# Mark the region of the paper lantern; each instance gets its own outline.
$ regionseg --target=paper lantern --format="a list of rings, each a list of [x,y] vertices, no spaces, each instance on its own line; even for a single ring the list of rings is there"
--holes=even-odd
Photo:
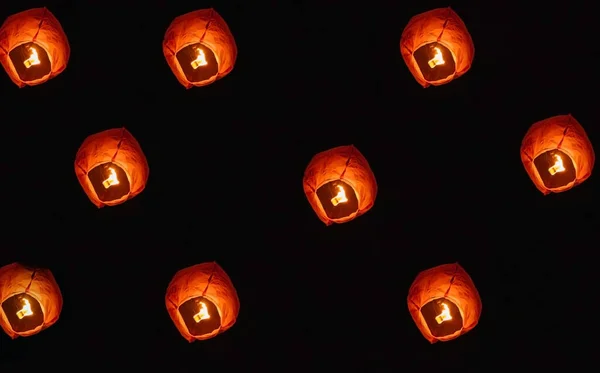
[[[12,81],[20,87],[37,85],[45,82],[61,73],[66,68],[70,54],[70,48],[68,40],[59,22],[47,8],[35,8],[9,16],[0,28],[0,61]]]
[[[400,44],[401,54],[410,71],[420,85],[426,88],[431,85],[437,86],[448,83],[464,74],[470,69],[474,56],[474,45],[471,37],[465,25],[458,15],[451,8],[439,8],[414,16],[409,22],[402,34]]]
[[[63,301],[59,287],[50,271],[46,269],[37,269],[29,268],[17,263],[14,263],[0,268],[0,296],[1,310],[0,327],[12,338],[31,336],[51,326],[57,322],[62,309]]]
[[[408,305],[409,311],[415,323],[425,338],[432,343],[439,341],[450,341],[471,330],[476,326],[481,315],[482,305],[480,297],[474,283],[459,263],[438,266],[421,272],[414,281],[410,288],[408,298]]]
[[[90,200],[98,207],[118,205],[140,194],[145,188],[149,175],[149,167],[145,156],[137,140],[124,128],[117,128],[108,130],[92,135],[85,139],[77,153],[75,161],[75,172],[80,183]]]
[[[537,189],[546,195],[552,192],[557,193],[566,191],[583,182],[591,176],[595,161],[595,154],[591,143],[585,131],[578,121],[569,114],[556,116],[540,121],[531,126],[523,139],[521,147],[521,159],[527,172]]]
[[[377,184],[373,173],[366,159],[353,145],[333,148],[315,155],[309,164],[305,172],[303,182],[304,190],[309,202],[319,218],[327,225],[334,223],[344,223],[350,221],[371,209],[374,204],[377,193]]]
[[[208,85],[230,73],[234,67],[237,56],[237,47],[233,36],[228,26],[221,16],[213,9],[204,9],[191,12],[176,18],[167,29],[163,43],[163,53],[171,69],[181,84],[188,88],[204,86]]]
[[[226,272],[215,262],[193,265],[177,272],[168,287],[165,301],[168,312],[175,325],[183,337],[190,342],[209,339],[231,328],[235,323],[239,313],[240,305],[236,290]]]

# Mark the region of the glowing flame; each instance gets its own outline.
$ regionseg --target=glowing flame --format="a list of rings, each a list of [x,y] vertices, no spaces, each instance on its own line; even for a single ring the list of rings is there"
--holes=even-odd
[[[194,70],[201,66],[205,66],[209,63],[206,61],[206,57],[205,54],[203,50],[199,48],[197,48],[197,55],[196,59],[191,62],[191,66],[192,66]]]
[[[109,177],[105,180],[103,181],[103,185],[107,190],[110,186],[114,185],[118,185],[120,183],[117,177],[116,171],[111,167],[110,169],[109,167],[110,173]]]
[[[26,68],[30,68],[31,66],[38,65],[41,63],[39,59],[37,50],[35,48],[31,47],[28,49],[30,50],[30,54],[29,58],[24,61],[24,64]]]
[[[442,324],[445,320],[446,321],[452,320],[452,315],[451,317],[450,311],[447,305],[448,304],[442,303],[441,304],[443,308],[442,312],[437,316],[436,317],[435,319],[438,324]]]
[[[443,56],[441,50],[437,47],[434,48],[435,53],[434,57],[430,60],[429,59],[428,63],[431,68],[433,68],[438,65],[442,65],[445,64],[445,59],[444,61]]]
[[[564,168],[562,159],[560,155],[554,155],[555,159],[555,162],[553,166],[548,169],[548,170],[551,175],[555,175],[557,173],[566,171],[565,170],[565,168]]]
[[[17,311],[17,313],[16,314],[19,319],[23,319],[24,317],[33,315],[33,311],[32,313],[30,302],[26,299],[23,299],[23,306],[21,310]]]
[[[344,190],[343,186],[339,185],[337,186],[338,190],[338,194],[335,197],[331,199],[331,204],[332,202],[333,206],[337,206],[338,204],[347,202],[348,200],[346,196],[345,190]]]
[[[198,323],[203,320],[208,319],[210,319],[210,315],[207,308],[206,304],[203,302],[199,302],[200,306],[200,311],[192,317],[196,323]]]

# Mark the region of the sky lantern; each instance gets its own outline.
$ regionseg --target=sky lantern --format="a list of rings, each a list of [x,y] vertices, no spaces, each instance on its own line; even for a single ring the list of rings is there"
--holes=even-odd
[[[0,28],[0,61],[12,81],[20,87],[37,85],[45,82],[61,73],[66,68],[70,55],[70,48],[68,40],[59,22],[47,8],[35,8],[15,14],[7,18]]]
[[[482,309],[482,303],[478,292],[472,280],[459,263],[441,265],[421,272],[414,281],[410,288],[408,298],[408,305],[409,311],[415,323],[425,338],[432,343],[439,341],[450,341],[471,330],[477,325]]]
[[[305,171],[303,182],[304,191],[313,209],[317,215],[326,225],[348,222],[370,210],[374,204],[377,193],[377,184],[373,173],[366,159],[353,145],[337,147],[317,154],[312,159]]]
[[[569,114],[556,116],[540,121],[532,125],[523,139],[520,152],[522,161],[527,173],[537,188],[546,195],[552,192],[557,193],[566,191],[583,182],[590,177],[595,161],[595,154],[591,143],[584,129],[577,120]]]
[[[62,310],[63,300],[59,287],[50,271],[46,269],[40,269],[28,268],[18,263],[14,263],[0,268],[0,301],[1,305],[0,316],[0,327],[12,338],[32,336],[56,323]]]
[[[471,37],[464,23],[450,7],[435,9],[415,16],[411,19],[401,35],[400,47],[402,56],[410,71],[420,85],[426,88],[431,85],[437,86],[448,83],[464,74],[470,69],[474,56],[474,45]]]
[[[75,161],[75,172],[80,183],[90,200],[98,207],[118,205],[140,194],[145,188],[149,175],[149,167],[145,156],[137,140],[124,128],[117,128],[108,130],[89,136],[80,147],[77,153]]]
[[[236,290],[226,272],[215,262],[209,262],[188,267],[177,272],[168,287],[165,299],[167,310],[176,327],[184,338],[190,342],[209,339],[231,328],[235,323],[239,313],[240,305]]]
[[[181,84],[188,88],[206,86],[230,73],[234,67],[237,56],[237,48],[234,37],[224,19],[213,9],[204,9],[191,12],[175,18],[167,30],[163,42],[163,53],[171,69]]]

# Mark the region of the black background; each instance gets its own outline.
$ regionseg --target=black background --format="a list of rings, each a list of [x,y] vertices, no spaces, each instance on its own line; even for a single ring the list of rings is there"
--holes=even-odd
[[[0,371],[10,373],[33,367],[40,369],[135,369],[153,371],[307,371],[486,371],[499,368],[537,368],[585,366],[594,356],[597,335],[598,183],[596,175],[568,192],[544,197],[526,175],[519,156],[520,141],[531,124],[548,117],[570,113],[584,126],[593,144],[600,144],[596,13],[574,2],[518,6],[478,2],[418,2],[272,1],[268,2],[198,1],[4,1],[0,5],[0,18],[34,7],[47,6],[61,22],[73,49],[67,70],[43,85],[18,89],[4,73],[0,73],[2,141],[1,158],[3,213],[0,265],[21,261],[52,269],[66,301],[58,323],[30,339],[0,336]],[[240,296],[241,311],[235,327],[211,340],[189,344],[178,333],[165,310],[164,294],[171,277],[181,268],[216,259],[229,274]],[[453,341],[431,345],[419,333],[407,310],[406,296],[411,283],[420,270],[458,260],[472,277],[483,299],[483,313],[477,328]],[[301,186],[303,171],[314,153],[352,143],[366,156],[378,180],[379,192],[374,209],[350,223],[325,227],[309,206]],[[162,55],[162,36],[174,17],[190,11],[213,6],[229,24],[240,51],[233,73],[210,86],[186,90],[178,83]],[[474,65],[466,75],[444,86],[422,89],[410,74],[399,53],[400,33],[413,15],[450,4],[465,22],[476,45]],[[125,125],[140,142],[151,168],[146,191],[123,205],[99,209],[92,205],[76,180],[73,164],[75,153],[87,135]],[[135,59],[146,62],[134,69]]]

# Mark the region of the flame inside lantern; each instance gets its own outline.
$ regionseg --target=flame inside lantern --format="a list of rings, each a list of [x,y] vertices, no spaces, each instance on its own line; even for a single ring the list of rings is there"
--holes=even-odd
[[[434,48],[435,54],[432,59],[429,60],[428,63],[431,68],[434,68],[439,65],[444,65],[445,63],[441,50],[437,47]]]
[[[333,206],[337,206],[338,204],[347,202],[348,200],[344,189],[343,186],[339,185],[336,187],[338,188],[338,192],[336,196],[335,197],[331,199],[331,204],[332,202]]]
[[[438,324],[442,324],[445,321],[453,320],[452,319],[448,305],[444,303],[440,303],[443,308],[442,312],[438,315],[437,315],[435,319]]]
[[[206,66],[208,63],[206,59],[206,56],[204,52],[201,48],[197,48],[196,51],[197,51],[197,55],[195,59],[191,63],[191,65],[194,70],[200,67],[201,66]]]
[[[563,164],[563,161],[561,156],[556,154],[554,155],[555,161],[555,162],[553,166],[548,169],[548,171],[551,175],[555,175],[557,173],[563,172],[566,170]]]
[[[33,315],[33,311],[31,310],[31,306],[29,300],[25,299],[23,299],[23,306],[16,314],[19,319],[23,319],[24,317]]]
[[[107,179],[106,179],[102,182],[103,186],[107,189],[111,186],[120,184],[115,170],[111,167],[108,169],[110,172],[110,174]]]
[[[38,53],[36,49],[33,47],[29,47],[30,55],[24,62],[25,67],[28,69],[33,66],[35,65],[39,65],[41,62],[39,59]]]
[[[199,312],[193,316],[194,322],[198,323],[203,320],[210,319],[210,315],[207,308],[206,304],[203,302],[199,302],[200,308]]]

